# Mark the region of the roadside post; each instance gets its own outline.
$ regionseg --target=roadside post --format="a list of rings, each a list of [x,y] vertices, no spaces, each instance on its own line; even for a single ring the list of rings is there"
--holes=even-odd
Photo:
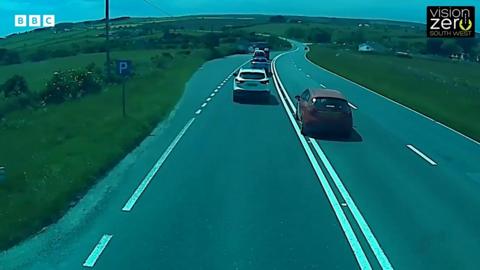
[[[116,60],[116,71],[118,76],[122,77],[122,109],[123,117],[126,117],[126,99],[125,86],[127,77],[131,74],[132,64],[131,60]]]
[[[5,167],[4,166],[0,166],[0,183],[4,182],[6,179]]]

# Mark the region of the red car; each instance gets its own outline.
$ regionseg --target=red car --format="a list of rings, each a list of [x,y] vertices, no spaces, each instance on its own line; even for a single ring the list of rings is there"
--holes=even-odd
[[[334,133],[339,134],[343,137],[349,137],[353,129],[352,111],[345,96],[341,93],[339,91],[327,89],[306,89],[300,96],[296,95],[297,103],[297,111],[295,116],[298,121],[299,119],[302,134],[307,135],[313,133]]]

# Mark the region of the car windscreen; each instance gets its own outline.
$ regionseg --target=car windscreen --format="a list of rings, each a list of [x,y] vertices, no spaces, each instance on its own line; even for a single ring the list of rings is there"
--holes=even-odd
[[[258,62],[266,62],[268,61],[264,58],[254,58],[253,61]]]
[[[246,79],[252,79],[257,80],[266,78],[265,77],[265,75],[263,73],[257,72],[242,72],[240,75],[241,78]]]
[[[344,100],[336,98],[313,98],[312,100],[315,108],[320,111],[324,111],[347,112],[350,110],[349,107],[348,102]]]

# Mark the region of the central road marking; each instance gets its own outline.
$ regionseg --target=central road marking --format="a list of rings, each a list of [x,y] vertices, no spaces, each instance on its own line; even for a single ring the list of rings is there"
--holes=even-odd
[[[208,103],[204,103],[200,106],[203,108],[208,105],[206,104]]]
[[[352,108],[356,110],[358,109],[356,106],[349,102],[348,101],[348,105]]]
[[[208,103],[211,99],[212,98],[207,98],[206,100]]]
[[[97,244],[88,257],[83,264],[84,267],[93,267],[100,256],[110,241],[112,237],[112,235],[104,234]]]
[[[351,225],[343,212],[335,195],[329,196],[329,192],[331,192],[331,188],[327,180],[323,181],[324,175],[320,168],[317,169],[318,164],[314,156],[311,159],[311,149],[305,141],[305,137],[301,134],[298,126],[293,117],[296,111],[296,109],[292,102],[279,78],[275,65],[277,59],[287,53],[283,53],[275,58],[272,62],[272,68],[274,76],[274,80],[280,99],[295,130],[309,158],[336,215],[358,262],[362,269],[371,269],[371,266],[362,248],[359,244],[356,236],[351,227]],[[394,269],[389,261],[362,215],[331,164],[322,150],[314,139],[308,139],[328,172],[346,204],[348,205],[351,212],[361,231],[365,237],[380,265],[384,269]],[[290,104],[291,112],[284,99]]]
[[[275,63],[277,56],[272,62],[273,79],[280,99],[291,123],[304,149],[317,177],[318,178],[330,204],[331,205],[350,246],[361,269],[371,270],[372,268],[354,232],[352,227],[347,218],[328,181],[314,155],[305,138],[301,133],[295,120],[289,111],[288,106],[284,98],[282,98],[282,93],[284,89],[280,81],[277,77]],[[291,104],[291,100],[285,99]]]
[[[421,152],[421,151],[417,149],[412,145],[408,144],[410,145],[406,145],[407,147],[421,157],[433,166],[435,166],[438,164],[435,162],[427,156]]]
[[[156,163],[149,172],[135,191],[122,209],[122,210],[127,212],[131,210],[141,195],[145,190],[155,175],[168,157],[174,148],[194,121],[196,118],[192,118],[184,127],[172,142]]]
[[[209,96],[212,97],[216,96],[215,95],[215,93],[213,93]]]
[[[323,88],[325,88],[327,87],[323,84],[321,84],[319,85]]]
[[[200,114],[202,110],[200,109],[199,109],[194,113],[197,115],[199,115]]]

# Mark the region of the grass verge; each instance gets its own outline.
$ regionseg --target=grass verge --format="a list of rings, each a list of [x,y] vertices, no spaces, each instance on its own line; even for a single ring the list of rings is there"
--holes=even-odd
[[[58,219],[68,208],[71,202],[80,197],[99,177],[105,173],[142,141],[157,124],[167,116],[182,95],[185,83],[193,73],[205,60],[208,54],[204,51],[193,51],[191,55],[176,55],[168,69],[158,69],[149,64],[151,54],[159,52],[135,52],[138,75],[127,82],[127,107],[128,117],[123,119],[121,109],[121,86],[112,86],[99,94],[88,96],[81,99],[36,110],[25,109],[9,113],[0,123],[0,164],[7,168],[7,181],[0,185],[0,249],[6,249]],[[42,62],[35,71],[30,65],[32,74],[42,72]],[[69,60],[85,61],[83,57],[77,56]],[[44,78],[39,74],[37,85]],[[64,68],[70,66],[66,61]],[[79,63],[72,64],[78,67]]]
[[[478,125],[478,117],[480,113],[480,76],[478,76],[479,64],[467,62],[453,62],[447,59],[410,58],[401,58],[389,55],[362,54],[355,51],[347,51],[320,45],[314,45],[307,56],[313,62],[325,68],[409,107],[426,115],[480,142],[480,125]]]

